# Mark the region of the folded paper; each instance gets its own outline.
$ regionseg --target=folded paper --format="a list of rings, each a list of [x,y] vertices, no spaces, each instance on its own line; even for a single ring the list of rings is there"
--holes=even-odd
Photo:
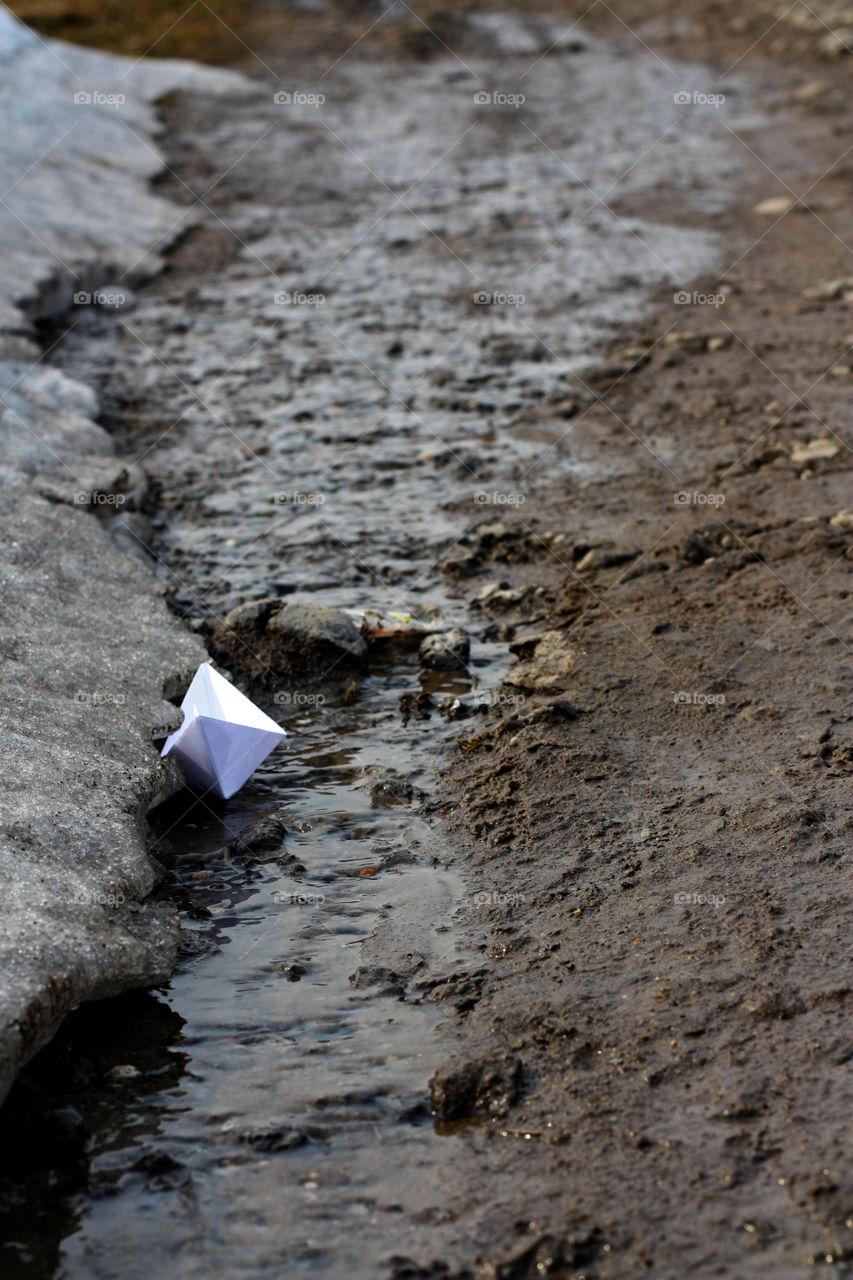
[[[180,728],[168,737],[161,753],[163,757],[173,752],[182,762],[187,782],[193,787],[226,799],[236,793],[285,735],[285,731],[207,663],[203,663],[197,671],[181,704],[184,720]]]

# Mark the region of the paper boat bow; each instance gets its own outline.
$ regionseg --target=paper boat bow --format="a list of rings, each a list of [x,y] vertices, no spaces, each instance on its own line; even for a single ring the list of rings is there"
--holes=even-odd
[[[168,737],[161,753],[163,757],[174,752],[182,762],[187,782],[193,787],[226,799],[235,794],[278,743],[286,736],[285,731],[207,663],[203,663],[197,671],[181,704],[185,719],[179,729]]]

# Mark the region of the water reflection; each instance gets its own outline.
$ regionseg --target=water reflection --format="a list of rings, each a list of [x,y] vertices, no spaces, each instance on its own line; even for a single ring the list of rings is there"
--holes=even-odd
[[[184,1020],[174,1009],[151,992],[137,992],[81,1007],[68,1017],[59,1033],[18,1078],[0,1115],[0,1272],[10,1280],[54,1274],[60,1260],[62,1240],[78,1230],[84,1213],[84,1197],[108,1195],[118,1175],[109,1172],[116,1162],[129,1178],[150,1176],[145,1163],[162,1132],[170,1106],[180,1106],[181,1082],[189,1058],[179,1047]]]

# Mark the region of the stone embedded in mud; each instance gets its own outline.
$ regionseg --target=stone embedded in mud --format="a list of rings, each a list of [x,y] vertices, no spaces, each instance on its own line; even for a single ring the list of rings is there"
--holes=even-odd
[[[791,462],[796,464],[809,463],[816,461],[833,458],[840,452],[842,445],[838,440],[825,436],[820,436],[806,442],[796,440],[792,445]]]
[[[455,1120],[479,1116],[502,1116],[518,1097],[521,1074],[521,1061],[514,1055],[497,1053],[476,1060],[451,1063],[437,1071],[429,1082],[431,1107],[434,1113],[442,1120]]]
[[[468,577],[476,573],[481,567],[481,562],[479,554],[468,552],[446,558],[439,566],[441,572],[452,578]]]
[[[368,647],[352,617],[341,609],[300,601],[282,601],[267,598],[239,606],[226,615],[211,637],[210,649],[220,661],[225,661],[251,683],[271,688],[280,680],[292,682],[306,676],[316,681],[342,676],[349,670],[362,664]]]
[[[514,733],[523,728],[536,725],[545,725],[558,726],[573,722],[581,716],[581,711],[567,700],[561,699],[522,711],[513,714],[500,724],[497,730],[498,734]]]
[[[422,643],[419,650],[419,659],[422,666],[435,670],[465,670],[470,656],[470,642],[467,634],[457,628],[447,632],[430,635]]]
[[[477,607],[495,611],[508,610],[520,604],[532,588],[528,586],[513,588],[501,583],[490,583],[479,591],[472,602],[472,607]]]
[[[577,564],[578,571],[585,571],[616,567],[636,559],[639,553],[634,550],[626,550],[610,549],[597,547],[589,550]]]
[[[405,993],[404,981],[399,974],[386,967],[368,965],[357,968],[349,978],[350,984],[357,989],[379,988],[376,995],[402,997]]]
[[[535,628],[523,628],[517,631],[508,645],[509,652],[520,659],[525,660],[531,657],[543,636],[542,630]]]
[[[281,601],[277,598],[268,597],[245,603],[234,608],[226,616],[224,620],[224,626],[231,630],[240,631],[250,628],[259,631],[263,630],[272,612],[281,607]]]
[[[804,290],[803,296],[809,299],[824,301],[832,301],[842,298],[853,290],[853,278],[840,278],[823,281],[817,285]]]
[[[481,546],[485,547],[489,547],[504,540],[508,535],[510,531],[505,523],[501,521],[493,521],[479,526],[476,531]]]
[[[793,198],[788,196],[777,196],[767,198],[754,206],[753,212],[761,216],[776,217],[782,217],[793,208],[795,202]]]
[[[522,662],[507,676],[507,683],[514,687],[532,691],[562,688],[573,676],[577,668],[578,652],[563,631],[551,630],[543,633],[528,659]]]
[[[818,41],[817,48],[821,55],[831,60],[841,57],[849,52],[853,41],[853,31],[849,28],[831,29]]]
[[[365,612],[361,626],[361,632],[370,646],[385,649],[405,650],[417,648],[425,637],[433,632],[436,628],[413,616],[396,613],[382,614],[378,612]]]
[[[716,554],[713,546],[697,533],[691,533],[682,543],[679,548],[680,557],[685,563],[697,565],[705,562]]]

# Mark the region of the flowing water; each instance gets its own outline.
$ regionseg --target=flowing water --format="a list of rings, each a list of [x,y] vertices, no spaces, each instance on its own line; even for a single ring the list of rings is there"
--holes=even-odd
[[[464,580],[438,569],[508,507],[535,523],[537,488],[561,478],[568,488],[621,463],[575,427],[585,390],[578,378],[617,326],[641,315],[652,287],[680,288],[715,265],[714,241],[695,225],[724,203],[737,172],[713,108],[687,120],[674,92],[711,89],[701,68],[668,67],[629,34],[614,44],[551,21],[480,15],[468,24],[459,51],[438,46],[425,60],[365,44],[334,64],[315,54],[297,67],[274,47],[254,47],[257,89],[239,102],[169,104],[167,193],[201,216],[161,277],[141,290],[133,310],[81,312],[50,359],[98,387],[122,453],[148,470],[157,500],[151,527],[126,512],[115,529],[138,554],[154,555],[171,591],[177,622],[204,631],[233,604],[267,595],[293,595],[353,611],[399,612],[473,633],[467,672],[426,675],[411,653],[375,659],[353,697],[283,689],[269,707],[291,734],[243,792],[218,810],[181,796],[153,815],[159,855],[170,870],[163,892],[183,910],[185,955],[167,990],[77,1015],[57,1052],[68,1054],[69,1096],[93,1134],[82,1163],[17,1188],[7,1205],[9,1276],[376,1276],[403,1266],[391,1257],[472,1259],[488,1242],[459,1238],[454,1223],[460,1144],[488,1141],[488,1133],[439,1130],[428,1112],[427,1078],[443,1058],[437,985],[477,980],[477,884],[463,880],[443,845],[434,788],[437,766],[508,669],[506,643],[473,609]],[[270,811],[285,814],[288,851],[236,857],[225,848],[246,823]],[[668,226],[626,210],[665,182],[676,217]],[[434,707],[402,714],[400,695],[431,694]]]

